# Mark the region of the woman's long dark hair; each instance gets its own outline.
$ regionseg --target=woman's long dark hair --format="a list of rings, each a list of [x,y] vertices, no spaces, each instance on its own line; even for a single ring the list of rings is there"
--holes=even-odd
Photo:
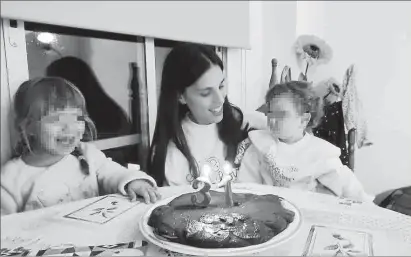
[[[162,186],[165,179],[165,163],[167,152],[167,148],[170,141],[174,142],[176,146],[188,160],[192,179],[198,177],[199,171],[197,163],[192,155],[187,143],[181,124],[183,119],[189,110],[186,105],[182,105],[178,100],[185,90],[194,83],[209,69],[214,65],[218,65],[222,70],[224,69],[222,61],[215,52],[212,47],[188,43],[184,43],[173,48],[167,57],[164,63],[156,124],[152,143],[148,157],[148,172],[156,181],[159,186]],[[243,117],[241,110],[231,104],[226,97],[223,106],[223,120],[217,124],[219,136],[227,147],[227,153],[226,160],[233,164],[238,144],[247,136],[247,131],[242,129]]]

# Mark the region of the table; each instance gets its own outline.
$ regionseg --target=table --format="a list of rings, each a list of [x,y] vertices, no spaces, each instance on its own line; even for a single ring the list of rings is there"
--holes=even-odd
[[[313,225],[322,225],[359,230],[370,233],[372,237],[373,252],[375,256],[384,255],[409,256],[411,252],[411,218],[405,215],[381,208],[371,203],[358,203],[328,195],[277,187],[252,184],[233,184],[233,192],[237,189],[245,189],[263,193],[279,195],[294,204],[300,209],[302,216],[302,223],[298,233],[291,239],[285,243],[260,255],[283,256],[302,256],[310,230]],[[69,244],[81,246],[108,244],[144,240],[138,228],[138,222],[144,213],[151,205],[141,203],[106,224],[92,224],[64,218],[61,217],[98,199],[92,198],[84,200],[55,206],[48,208],[5,216],[1,217],[1,236],[2,248],[7,246],[8,242],[13,239],[24,241],[39,239],[30,246],[38,249]],[[193,191],[188,185],[179,187],[168,187],[158,188],[163,197],[175,196],[187,192]]]

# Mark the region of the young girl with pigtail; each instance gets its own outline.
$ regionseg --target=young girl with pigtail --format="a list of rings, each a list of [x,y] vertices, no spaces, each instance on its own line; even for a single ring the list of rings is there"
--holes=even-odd
[[[364,192],[363,187],[351,170],[342,164],[339,158],[341,153],[339,148],[324,140],[314,136],[311,131],[319,122],[323,113],[322,99],[316,95],[310,83],[295,81],[290,81],[285,83],[275,85],[267,92],[265,110],[269,130],[255,130],[248,133],[251,144],[245,151],[237,177],[237,182],[247,182],[264,184],[332,194],[341,197],[345,197],[363,201],[372,201],[373,197]]]
[[[42,77],[24,82],[16,92],[14,104],[15,118],[15,126],[20,135],[15,151],[16,157],[7,162],[1,169],[1,215],[8,214],[52,206],[60,203],[74,201],[97,196],[101,193],[109,194],[118,193],[129,195],[132,200],[136,200],[137,196],[142,196],[147,203],[154,202],[160,197],[157,191],[156,181],[141,171],[129,170],[109,159],[91,143],[85,142],[95,140],[96,130],[94,124],[88,116],[84,98],[80,91],[69,81],[56,77]]]

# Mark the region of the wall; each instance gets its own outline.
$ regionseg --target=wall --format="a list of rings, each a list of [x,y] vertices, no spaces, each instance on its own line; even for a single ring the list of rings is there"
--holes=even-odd
[[[325,4],[327,24],[326,39],[332,46],[335,52],[335,58],[329,68],[341,78],[344,71],[349,64],[353,63],[357,64],[358,74],[357,85],[369,124],[371,140],[376,144],[372,147],[360,149],[357,155],[357,174],[371,191],[376,192],[390,188],[411,185],[411,129],[410,101],[411,95],[411,15],[411,2],[390,2],[358,3],[328,2]],[[349,12],[349,20],[346,16]]]
[[[271,59],[276,58],[278,62],[277,75],[280,76],[282,70],[285,65],[291,66],[294,71],[297,64],[291,50],[291,47],[295,40],[297,16],[296,9],[297,11],[297,2],[289,1],[291,2],[263,1],[263,33],[264,37],[263,46],[263,58],[262,77],[264,80],[264,88],[265,86],[264,95],[268,87],[271,71]]]
[[[249,32],[248,25],[249,3],[245,1],[116,1],[103,1],[97,2],[87,1],[1,1],[1,17],[44,23],[98,30],[150,37],[192,42],[231,47],[249,48]]]
[[[274,57],[279,59],[278,76],[285,64],[292,66],[292,77],[296,79],[299,72],[290,48],[299,34],[315,34],[320,36],[330,44],[334,51],[334,58],[327,66],[320,66],[310,78],[316,81],[333,76],[338,80],[342,81],[344,73],[350,64],[356,64],[358,72],[357,85],[369,126],[369,132],[374,146],[359,149],[356,154],[356,173],[369,192],[376,193],[392,188],[411,184],[411,120],[410,110],[411,86],[411,15],[411,4],[407,2],[285,2],[262,2],[262,9],[249,7],[256,13],[250,16],[250,25],[257,24],[255,17],[262,16],[262,29],[256,28],[261,33],[255,37],[261,38],[262,42],[252,45],[256,58],[262,61],[247,60],[247,69],[251,71],[247,79],[247,88],[257,93],[253,95],[247,94],[247,110],[257,107],[262,101],[261,92],[266,91],[271,72],[270,60]],[[254,49],[262,46],[262,53]],[[254,82],[249,76],[256,78]],[[255,28],[251,25],[251,32]],[[261,80],[256,79],[260,75]]]
[[[297,2],[265,1],[250,1],[250,16],[251,50],[246,50],[246,59],[247,63],[246,72],[247,93],[246,106],[246,110],[251,112],[260,106],[263,101],[266,92],[268,88],[271,72],[271,59],[275,57],[278,61],[278,69],[280,72],[285,64],[289,65],[294,62],[290,46],[293,42],[295,38],[296,24],[296,12]]]

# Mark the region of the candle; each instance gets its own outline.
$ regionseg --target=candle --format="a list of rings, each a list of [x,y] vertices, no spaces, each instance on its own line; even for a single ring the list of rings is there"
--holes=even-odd
[[[223,170],[224,168],[224,176],[221,182],[225,183],[225,194],[226,206],[228,207],[232,207],[234,204],[233,198],[231,184],[232,179],[233,181],[232,170],[232,166],[228,162],[224,165]]]
[[[207,206],[211,201],[211,196],[209,192],[209,191],[211,187],[211,182],[209,176],[211,171],[211,167],[208,165],[206,163],[200,171],[200,176],[194,180],[192,186],[194,189],[198,189],[201,185],[202,186],[197,193],[197,194],[192,195],[191,200],[194,205],[201,206]],[[202,201],[198,201],[198,195],[201,195]]]
[[[204,164],[203,167],[200,172],[200,177],[198,178],[201,178],[208,182],[210,185],[211,183],[210,176],[211,172],[211,168],[208,164]]]

